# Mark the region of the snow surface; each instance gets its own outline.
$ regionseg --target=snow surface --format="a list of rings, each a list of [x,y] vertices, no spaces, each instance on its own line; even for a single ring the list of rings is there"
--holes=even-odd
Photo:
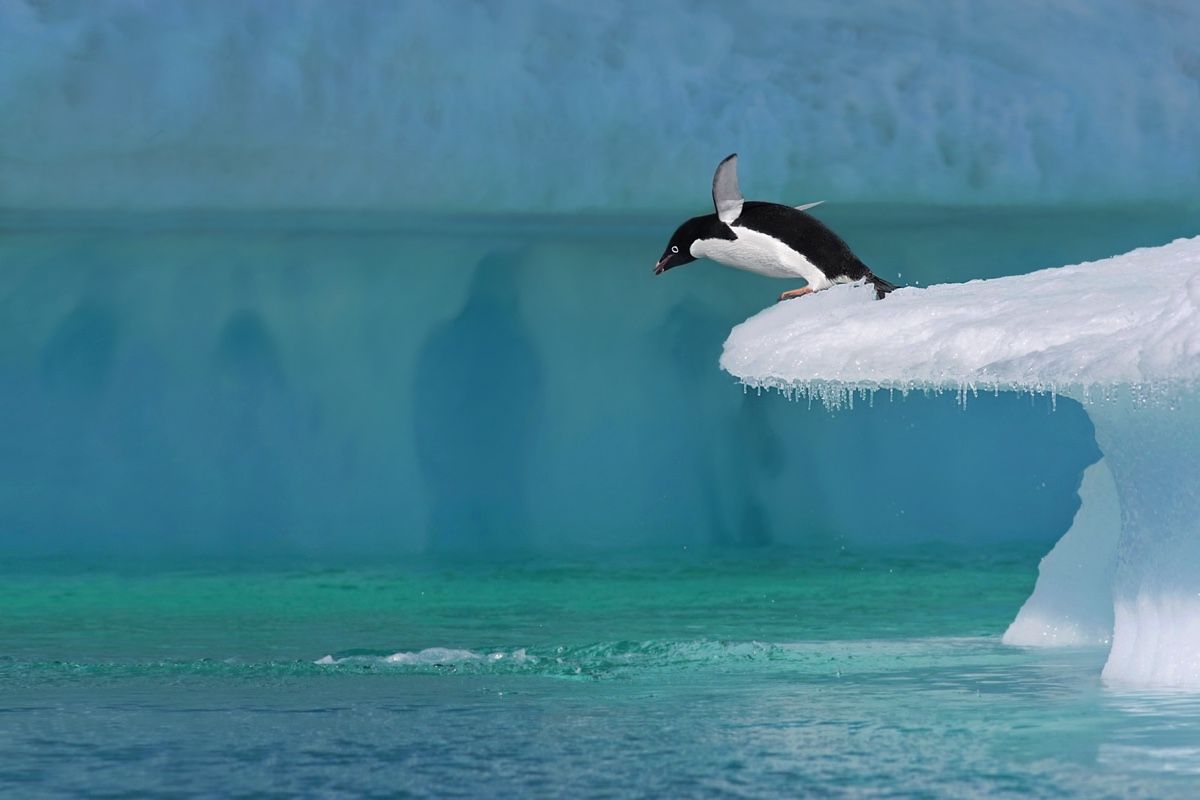
[[[690,0],[502,3],[352,3],[306,0],[190,3],[97,0],[85,3],[0,2],[0,204],[11,207],[131,209],[173,207],[399,208],[534,211],[704,208],[713,167],[728,151],[742,151],[742,186],[764,199],[1016,203],[1193,200],[1200,162],[1195,136],[1200,120],[1200,5],[1181,2],[1105,0],[1083,3],[928,2],[695,3]]]
[[[1194,380],[1200,376],[1200,237],[1099,261],[991,280],[900,289],[879,303],[870,288],[845,286],[770,307],[731,331],[720,366],[750,385],[806,390],[828,384],[846,388],[997,388],[1042,390]]]
[[[1084,402],[1115,489],[1116,505],[1099,469],[1088,472],[1081,493],[1083,505],[1070,532],[1043,563],[1038,586],[1007,634],[1011,643],[1077,644],[1101,638],[1108,619],[1113,619],[1112,646],[1103,674],[1108,682],[1139,685],[1200,687],[1200,362],[1200,237],[1090,263],[992,280],[900,290],[878,303],[866,287],[847,287],[776,305],[733,329],[720,364],[748,384],[808,393],[837,405],[856,391],[895,386],[903,390],[958,388],[963,394],[980,387],[1024,391],[1056,390]],[[1113,514],[1120,520],[1110,591],[1102,586],[1113,556]]]

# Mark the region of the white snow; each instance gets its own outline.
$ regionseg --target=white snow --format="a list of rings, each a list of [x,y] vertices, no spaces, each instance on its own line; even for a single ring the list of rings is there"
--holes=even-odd
[[[1078,644],[1103,641],[1111,619],[1111,650],[1103,675],[1109,683],[1200,688],[1200,388],[1200,237],[1100,261],[993,280],[899,290],[880,303],[864,287],[843,287],[774,306],[733,329],[726,343],[721,366],[748,384],[815,395],[833,404],[877,388],[974,390],[1056,391],[1081,401],[1093,422],[1112,486],[1098,467],[1088,472],[1081,490],[1083,505],[1070,531],[1043,563],[1037,587],[1005,636],[1011,644]]]
[[[879,302],[868,287],[842,287],[770,307],[734,329],[726,342],[720,366],[750,385],[806,389],[826,382],[848,388],[960,388],[1066,389],[1121,384],[1147,384],[1200,378],[1200,237],[1100,261],[991,280],[900,289]]]

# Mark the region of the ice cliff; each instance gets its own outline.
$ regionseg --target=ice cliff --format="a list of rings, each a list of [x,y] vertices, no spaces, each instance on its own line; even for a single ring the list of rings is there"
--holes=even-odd
[[[1078,475],[1096,456],[1091,424],[1077,403],[1030,402],[1014,395],[984,398],[960,415],[952,397],[857,410],[828,419],[799,413],[783,398],[743,396],[714,365],[728,329],[779,291],[772,281],[703,263],[654,280],[646,259],[662,246],[660,229],[525,228],[519,250],[504,230],[452,221],[416,233],[326,218],[223,217],[206,227],[201,220],[110,220],[139,228],[114,228],[73,216],[0,226],[0,555],[78,553],[183,557],[411,555],[446,550],[588,553],[599,549],[785,546],[871,548],[944,540],[990,550],[1016,541],[1047,549],[1075,514]],[[893,476],[889,459],[921,446],[927,463],[900,481],[891,476],[880,504],[860,505],[841,475]],[[1002,450],[1009,460],[1047,440],[1056,443],[1034,468],[1015,473],[1004,458],[979,459]],[[932,503],[933,487],[953,486],[954,506]],[[1006,263],[1034,245],[1005,241]],[[872,246],[894,253],[903,248],[885,235]]]
[[[1043,563],[1039,586],[1006,636],[1011,643],[1078,643],[1103,639],[1111,602],[1112,627],[1111,652],[1103,675],[1112,682],[1200,686],[1200,391],[1200,237],[1095,262],[991,280],[901,290],[879,303],[864,288],[846,287],[768,309],[735,328],[726,343],[721,366],[751,386],[769,386],[838,403],[872,390],[954,390],[967,402],[978,391],[1052,391],[1080,399],[1092,420],[1117,502],[1105,474],[1088,474],[1082,492],[1083,505],[1069,534]],[[1111,535],[1112,521],[1101,518],[1119,507],[1119,536]],[[1111,572],[1111,592],[1095,591]]]
[[[836,2],[718,4],[671,0],[655,3],[358,3],[270,0],[255,3],[13,2],[0,5],[0,206],[31,208],[371,208],[492,211],[636,210],[701,207],[714,163],[732,149],[744,152],[743,181],[763,197],[972,204],[1191,200],[1200,168],[1194,133],[1200,126],[1200,7],[1188,3],[1110,0],[1071,4]]]

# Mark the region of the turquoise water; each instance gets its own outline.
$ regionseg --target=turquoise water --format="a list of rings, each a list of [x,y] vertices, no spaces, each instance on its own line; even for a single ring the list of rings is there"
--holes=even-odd
[[[596,559],[480,564],[356,565],[334,569],[143,566],[127,570],[56,563],[7,568],[0,586],[0,791],[11,796],[140,796],[302,794],[361,796],[628,795],[1007,796],[1185,796],[1200,774],[1200,702],[1195,697],[1125,693],[1098,683],[1103,651],[1031,651],[1000,646],[998,636],[1032,586],[1037,552],[1019,548],[974,555],[937,548],[887,555],[797,551],[644,553]]]

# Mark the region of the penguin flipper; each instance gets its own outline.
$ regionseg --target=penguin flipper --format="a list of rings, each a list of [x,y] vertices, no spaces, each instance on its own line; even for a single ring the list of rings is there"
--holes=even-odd
[[[712,192],[715,210],[720,221],[727,224],[731,224],[741,215],[744,199],[738,186],[737,169],[737,153],[725,158],[718,166],[714,175]]]

